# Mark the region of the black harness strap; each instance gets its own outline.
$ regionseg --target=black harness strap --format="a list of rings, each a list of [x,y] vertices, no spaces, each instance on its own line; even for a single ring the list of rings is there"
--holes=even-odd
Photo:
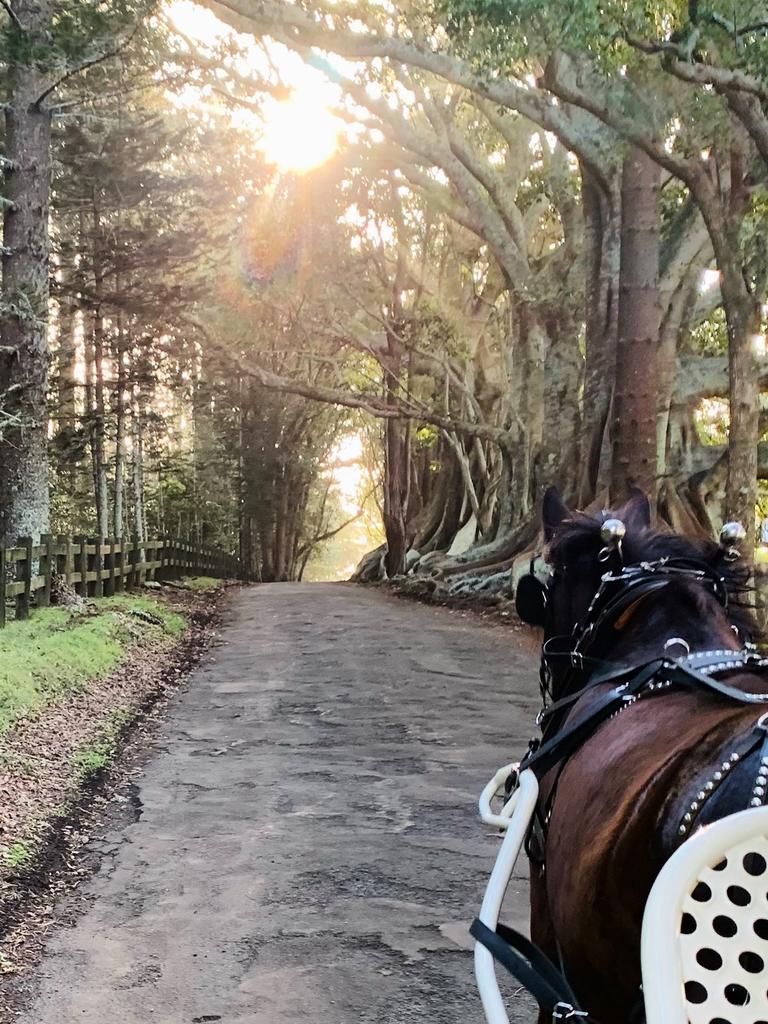
[[[539,779],[553,767],[568,758],[600,724],[631,701],[656,677],[663,673],[665,683],[680,687],[701,687],[728,700],[744,704],[768,704],[768,693],[754,693],[742,690],[722,682],[682,661],[670,661],[666,659],[657,659],[637,668],[622,667],[606,674],[593,676],[587,687],[550,707],[559,709],[576,700],[593,687],[634,673],[629,680],[613,688],[596,701],[584,715],[543,743],[521,761],[520,769],[532,768]],[[722,671],[740,670],[748,673],[752,667],[748,661],[724,665]]]
[[[740,703],[751,704],[759,704],[768,703],[768,693],[755,693],[744,691],[721,682],[709,675],[704,674],[696,669],[676,663],[669,676],[670,682],[690,685],[692,681],[704,686],[715,693],[726,698]],[[738,669],[746,673],[750,673],[750,667],[748,663],[740,666],[730,666],[731,671]]]
[[[470,927],[470,934],[530,992],[536,1000],[541,1010],[548,1014],[553,1020],[566,1019],[574,1016],[586,1018],[588,1014],[580,1008],[572,989],[563,975],[538,947],[516,930],[500,924],[495,932],[477,918]]]
[[[595,728],[632,699],[658,672],[665,663],[663,659],[658,659],[642,667],[631,680],[612,689],[598,699],[588,712],[529,754],[521,761],[520,770],[533,769],[538,778],[542,778],[551,768],[566,758],[585,741]]]

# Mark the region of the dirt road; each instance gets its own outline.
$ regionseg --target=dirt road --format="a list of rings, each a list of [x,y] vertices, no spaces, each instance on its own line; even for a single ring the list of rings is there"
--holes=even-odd
[[[523,751],[536,705],[536,668],[503,628],[346,585],[307,584],[252,587],[232,593],[220,644],[177,696],[134,788],[135,814],[98,838],[103,867],[85,886],[89,908],[68,928],[56,928],[31,986],[22,1024],[204,1024],[362,1024],[481,1024],[466,930],[477,910],[498,842],[476,818],[476,795],[494,768]],[[520,879],[512,919],[525,919],[525,883]],[[513,1016],[531,1020],[530,1004],[518,998]]]

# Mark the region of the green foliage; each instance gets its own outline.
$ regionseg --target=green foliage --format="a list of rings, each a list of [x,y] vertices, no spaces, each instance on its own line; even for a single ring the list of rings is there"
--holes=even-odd
[[[768,236],[768,190],[764,187],[753,194],[749,208],[743,222],[740,235],[740,243],[746,272],[757,295],[765,295],[768,287],[768,248],[765,241]]]
[[[683,338],[682,351],[705,355],[726,355],[728,346],[727,330],[725,318],[722,308],[718,308],[690,330],[687,336]]]
[[[86,748],[76,753],[72,760],[73,767],[80,778],[85,778],[101,770],[113,759],[116,747],[104,740],[94,747]]]
[[[557,48],[587,53],[606,69],[640,62],[642,58],[632,42],[664,43],[701,58],[708,49],[716,46],[721,59],[765,72],[766,36],[764,30],[749,28],[765,23],[765,5],[757,0],[733,0],[727,3],[689,3],[685,0],[624,0],[601,2],[590,0],[490,0],[436,0],[435,15],[455,44],[466,52],[498,61],[506,59],[529,61],[546,56]]]
[[[32,858],[32,852],[27,844],[20,839],[9,844],[6,848],[3,855],[3,860],[6,867],[15,870],[22,869],[30,863]]]

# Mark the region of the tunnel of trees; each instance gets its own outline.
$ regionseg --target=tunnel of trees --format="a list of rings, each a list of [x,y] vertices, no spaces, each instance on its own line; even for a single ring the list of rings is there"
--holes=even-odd
[[[424,4],[202,0],[199,19],[219,18],[220,31],[191,33],[172,2],[9,0],[2,5],[5,98],[2,309],[0,313],[0,531],[6,538],[87,528],[103,536],[160,531],[198,537],[240,552],[251,576],[268,581],[298,578],[311,554],[345,523],[327,473],[342,436],[360,434],[387,542],[360,567],[363,578],[412,572],[473,581],[504,578],[537,538],[537,501],[550,483],[579,507],[608,507],[637,485],[653,497],[660,518],[681,531],[712,534],[726,518],[742,520],[754,547],[757,524],[768,509],[766,435],[768,230],[768,16],[764,3],[623,3],[445,0]],[[306,64],[331,91],[340,137],[332,155],[308,170],[277,170],[254,129],[265,101],[291,98],[287,55]]]

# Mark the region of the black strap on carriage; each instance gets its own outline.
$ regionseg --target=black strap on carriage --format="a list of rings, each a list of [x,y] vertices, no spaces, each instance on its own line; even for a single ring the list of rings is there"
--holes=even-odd
[[[584,1019],[589,1015],[581,1009],[575,996],[565,977],[540,949],[522,934],[500,923],[495,932],[477,918],[470,928],[470,934],[482,945],[517,979],[536,1000],[540,1008],[554,1021],[577,1017]]]

